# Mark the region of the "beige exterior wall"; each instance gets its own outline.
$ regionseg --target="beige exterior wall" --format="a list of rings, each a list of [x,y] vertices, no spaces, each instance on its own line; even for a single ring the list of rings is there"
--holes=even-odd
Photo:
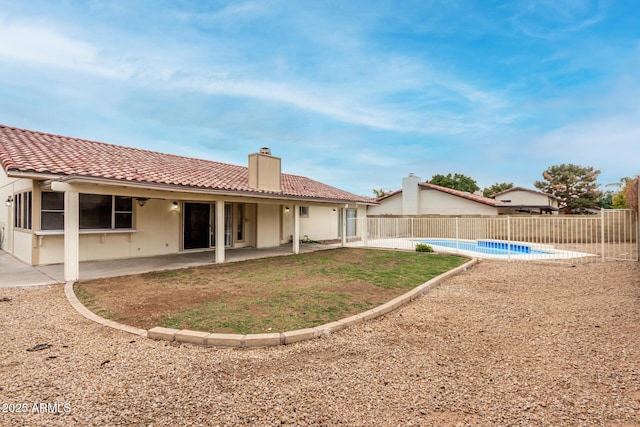
[[[13,255],[17,258],[26,263],[32,264],[32,258],[33,236],[32,232],[19,230],[14,230],[12,234],[13,242]]]
[[[514,191],[510,191],[502,194],[496,198],[497,201],[510,200],[510,204],[517,205],[548,206],[558,207],[558,201],[543,194],[534,193],[529,191],[524,191],[516,190]]]
[[[497,210],[496,208],[436,190],[421,188],[420,193],[418,215],[497,215]],[[402,192],[386,199],[381,202],[379,206],[368,206],[367,214],[372,216],[379,215],[406,215],[403,211],[403,203],[402,199],[404,192]]]
[[[257,226],[256,247],[261,248],[278,246],[281,242],[281,214],[282,206],[275,204],[259,204],[257,207]]]
[[[496,208],[436,190],[426,189],[422,189],[422,194],[420,206],[420,214],[455,215],[497,215],[497,210]]]
[[[254,188],[272,191],[281,191],[281,159],[270,155],[259,153],[249,154],[248,161],[248,173],[249,185]]]
[[[10,180],[2,168],[0,168],[0,249],[10,252],[9,250],[11,242],[10,235],[10,227],[9,218],[11,209],[4,204],[9,195],[13,194],[13,186],[11,182],[16,180]]]
[[[166,200],[150,199],[144,207],[139,207],[134,202],[134,226],[138,232],[131,235],[130,250],[130,256],[148,256],[175,253],[179,252],[181,239],[180,237],[181,229],[181,210],[174,210],[172,207],[173,200]],[[121,242],[122,245],[127,242]],[[117,244],[115,240],[113,244]]]
[[[308,205],[302,204],[298,206],[308,207],[308,217],[300,216],[300,238],[304,239],[307,235],[309,239],[317,241],[333,240],[338,238],[338,212],[339,206],[328,206]],[[287,242],[293,233],[293,212],[285,214],[285,231]]]
[[[80,261],[129,258],[177,253],[182,251],[183,216],[183,200],[192,198],[199,203],[208,203],[214,206],[215,200],[214,196],[184,194],[131,189],[98,185],[94,186],[84,184],[78,187],[79,193],[102,194],[114,194],[135,197],[148,197],[146,204],[142,207],[133,201],[133,230],[79,230],[78,255]],[[25,262],[35,265],[63,263],[65,250],[63,230],[40,230],[40,218],[41,182],[28,179],[9,178],[0,168],[0,226],[4,227],[4,241],[2,248]],[[288,241],[293,233],[293,202],[284,205],[275,200],[266,202],[234,196],[225,198],[226,202],[233,205],[233,247],[251,246],[261,248],[277,246]],[[338,238],[338,211],[345,205],[303,205],[309,207],[309,216],[300,219],[300,236],[316,240],[330,240]],[[13,208],[7,207],[4,202],[10,194],[32,190],[32,230],[13,230]],[[238,240],[238,228],[240,219],[237,208],[240,203],[244,206],[244,237]],[[173,209],[173,201],[180,201],[179,209]],[[284,214],[284,206],[290,206],[290,214]],[[364,216],[365,206],[360,208],[359,215]]]
[[[169,254],[179,252],[180,236],[180,210],[172,210],[172,201],[150,199],[143,208],[134,203],[134,226],[135,232],[92,232],[88,235],[86,230],[80,230],[79,243],[79,251],[80,261],[111,259]],[[38,264],[63,263],[64,245],[64,238],[61,234],[53,235],[46,234],[35,238],[38,249]]]
[[[307,207],[309,213],[308,217],[300,216],[300,239],[304,239],[306,235],[310,240],[319,241],[336,240],[340,238],[339,233],[339,210],[344,208],[345,204],[333,205],[308,205],[303,203],[297,206]],[[294,218],[293,205],[283,205],[290,208],[289,212],[283,211],[283,242],[289,242],[293,235]],[[353,204],[348,209],[357,209],[357,218],[361,219],[366,217],[368,208],[364,205],[357,206]],[[356,231],[360,235],[360,229]],[[357,226],[360,227],[360,221]]]
[[[367,215],[402,215],[402,192],[384,199],[378,206],[369,206],[367,209]]]
[[[6,206],[6,201],[10,196],[14,198],[15,194],[27,191],[34,191],[34,186],[32,180],[28,179],[11,178],[7,176],[4,170],[0,169],[0,230],[1,248],[26,262],[32,263],[33,253],[32,248],[33,246],[32,231],[28,230],[14,229],[14,207]],[[32,217],[32,223],[36,219]],[[31,197],[35,197],[34,193]]]

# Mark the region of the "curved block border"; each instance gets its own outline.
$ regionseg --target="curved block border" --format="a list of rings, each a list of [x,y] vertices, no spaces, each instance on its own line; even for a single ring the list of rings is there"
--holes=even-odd
[[[399,296],[384,304],[370,310],[330,323],[315,327],[280,333],[248,334],[229,334],[213,333],[157,327],[146,330],[125,325],[100,317],[86,308],[77,298],[73,290],[74,281],[66,282],[64,290],[67,298],[71,305],[83,316],[102,325],[140,336],[158,340],[194,344],[210,347],[231,348],[256,348],[290,344],[301,341],[322,337],[356,324],[376,318],[399,308],[418,298],[437,286],[446,279],[466,270],[478,262],[478,258],[474,258],[460,266],[440,275]]]

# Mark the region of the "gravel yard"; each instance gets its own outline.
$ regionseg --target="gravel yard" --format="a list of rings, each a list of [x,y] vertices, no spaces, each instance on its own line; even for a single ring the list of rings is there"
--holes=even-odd
[[[2,336],[0,366],[0,426],[137,425],[338,425],[361,426],[440,425],[587,425],[629,426],[640,424],[640,267],[635,262],[564,265],[484,261],[401,310],[321,339],[285,346],[254,350],[213,349],[148,340],[93,324],[73,310],[64,297],[62,285],[0,289],[0,329]]]

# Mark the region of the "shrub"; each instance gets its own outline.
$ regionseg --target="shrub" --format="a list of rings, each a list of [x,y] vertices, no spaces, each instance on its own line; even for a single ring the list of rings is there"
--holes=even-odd
[[[415,248],[416,252],[432,252],[434,251],[432,247],[429,245],[421,243],[417,243]]]

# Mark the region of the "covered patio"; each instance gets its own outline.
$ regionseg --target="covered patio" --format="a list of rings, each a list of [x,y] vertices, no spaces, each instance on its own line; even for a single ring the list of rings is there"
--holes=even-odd
[[[209,251],[187,252],[181,253],[146,257],[80,262],[79,267],[79,280],[88,280],[172,269],[176,269],[215,264],[215,250]],[[64,271],[64,264],[56,264],[40,266],[31,266],[18,260],[4,251],[0,251],[0,268],[3,272],[0,287],[25,286],[47,285],[65,282]],[[286,244],[271,248],[242,248],[226,249],[226,262],[233,262],[278,256],[292,255],[292,244]],[[304,253],[337,248],[340,244],[329,245],[313,243],[299,243],[299,253]]]

